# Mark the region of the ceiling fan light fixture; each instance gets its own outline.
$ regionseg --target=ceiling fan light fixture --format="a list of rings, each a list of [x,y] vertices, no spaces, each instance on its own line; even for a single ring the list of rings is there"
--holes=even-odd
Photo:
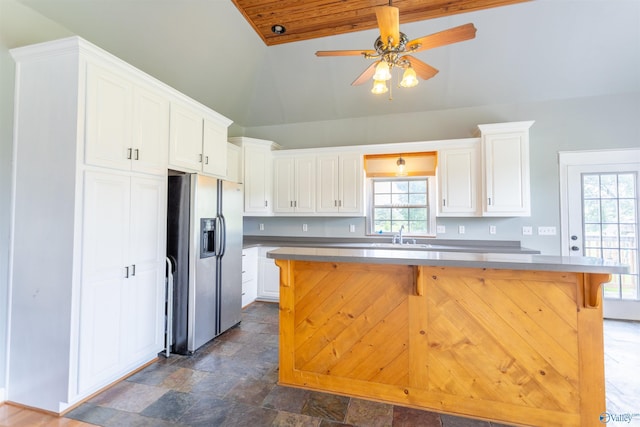
[[[376,67],[374,77],[373,75],[373,80],[376,81],[383,81],[390,80],[392,76],[391,75],[389,63],[388,65],[386,61],[380,61]]]
[[[407,88],[414,87],[419,83],[415,70],[411,67],[409,66],[404,71],[402,79],[400,83],[400,86]]]
[[[387,92],[388,88],[385,80],[374,80],[373,88],[372,88],[371,92],[374,94],[382,94]]]

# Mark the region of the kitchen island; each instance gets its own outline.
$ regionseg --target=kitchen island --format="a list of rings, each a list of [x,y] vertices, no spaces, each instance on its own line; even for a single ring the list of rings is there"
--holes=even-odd
[[[544,256],[540,255],[297,247],[279,249],[268,253],[280,268],[280,384],[349,395],[423,409],[520,425],[598,426],[605,406],[601,285],[610,280],[610,274],[627,272],[627,267],[591,258]]]

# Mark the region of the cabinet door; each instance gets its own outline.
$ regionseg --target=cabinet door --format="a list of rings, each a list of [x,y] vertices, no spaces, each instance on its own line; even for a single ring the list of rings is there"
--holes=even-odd
[[[242,172],[241,163],[241,148],[231,143],[227,143],[227,171],[226,180],[238,183],[243,183]]]
[[[169,137],[170,103],[165,97],[142,88],[134,88],[133,136],[132,170],[158,175],[166,175],[168,157]]]
[[[525,216],[530,214],[529,164],[528,143],[528,132],[516,132],[483,136],[485,193],[484,208],[484,214],[488,216]]]
[[[207,174],[214,175],[223,179],[227,177],[227,131],[226,127],[217,124],[208,120],[204,120],[203,139],[203,172]]]
[[[84,184],[84,203],[82,249],[82,283],[80,308],[79,357],[79,391],[82,392],[102,383],[118,373],[126,350],[122,346],[123,327],[128,326],[121,323],[125,301],[123,290],[127,277],[129,254],[128,250],[130,206],[130,178],[124,175],[90,172],[86,172]]]
[[[294,207],[296,212],[303,213],[314,213],[316,201],[315,193],[316,189],[316,160],[314,155],[307,157],[300,157],[295,160],[295,176],[292,182],[295,184],[294,193]]]
[[[258,248],[255,247],[243,249],[242,254],[242,307],[254,302],[257,296],[257,287],[258,265],[257,258]]]
[[[131,265],[131,277],[127,279],[124,293],[125,307],[123,318],[126,329],[123,333],[124,346],[127,350],[127,357],[131,363],[159,352],[164,346],[163,340],[164,322],[164,288],[166,241],[166,178],[142,178],[134,177],[131,182],[130,237],[130,255],[128,261]]]
[[[266,253],[269,251],[278,248],[272,247],[259,247],[258,266],[258,299],[273,301],[279,301],[280,270],[275,264],[274,260],[266,257]]]
[[[279,213],[286,212],[295,212],[295,165],[296,163],[294,158],[275,158],[273,161],[273,212]]]
[[[438,153],[439,159],[439,174],[440,189],[439,212],[440,216],[475,216],[479,214],[478,204],[479,162],[478,147],[466,147],[464,148],[443,150]]]
[[[244,210],[248,213],[269,213],[271,209],[271,156],[268,150],[259,148],[246,146],[243,151],[244,161],[244,185],[245,201]]]
[[[340,156],[339,181],[339,204],[338,202],[339,211],[345,213],[354,213],[358,214],[362,213],[363,206],[362,197],[362,156],[358,154],[346,154]]]
[[[318,156],[317,161],[316,204],[316,211],[325,213],[334,212],[338,212],[339,186],[339,159],[337,155],[327,155],[325,156]]]
[[[132,148],[132,129],[133,87],[130,82],[119,76],[93,64],[87,64],[86,100],[85,163],[124,170],[129,170],[131,166]]]
[[[169,164],[179,169],[195,172],[201,171],[202,165],[203,120],[201,115],[180,104],[172,103],[171,108],[170,121]]]

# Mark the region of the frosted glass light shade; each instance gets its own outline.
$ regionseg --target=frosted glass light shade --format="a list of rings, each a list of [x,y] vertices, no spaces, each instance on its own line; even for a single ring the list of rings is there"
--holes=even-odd
[[[374,80],[374,84],[372,90],[370,91],[374,94],[382,94],[387,92],[388,88],[385,81],[383,80]]]
[[[417,78],[415,70],[411,67],[407,67],[403,73],[403,77],[400,83],[400,86],[407,88],[416,86],[419,82]]]
[[[374,81],[376,80],[379,81],[383,81],[390,80],[392,78],[389,66],[385,61],[381,61],[376,67],[375,73],[373,77]]]

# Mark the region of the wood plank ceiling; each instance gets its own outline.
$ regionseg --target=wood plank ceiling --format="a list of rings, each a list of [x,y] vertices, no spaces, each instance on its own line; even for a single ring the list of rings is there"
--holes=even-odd
[[[390,4],[384,0],[232,0],[236,6],[268,46],[376,28],[377,24],[374,7]],[[399,8],[401,24],[507,5],[524,2],[530,0],[396,0],[391,4]],[[284,28],[284,32],[278,35],[275,31],[280,27]]]

